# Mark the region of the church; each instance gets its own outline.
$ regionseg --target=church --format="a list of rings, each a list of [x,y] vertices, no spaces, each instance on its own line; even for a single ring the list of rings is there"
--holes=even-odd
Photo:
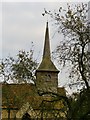
[[[46,24],[45,37],[45,41],[44,45],[42,61],[37,69],[35,74],[36,76],[36,83],[34,84],[31,83],[27,84],[2,84],[2,120],[28,120],[45,119],[43,120],[51,119],[56,120],[56,118],[61,119],[65,118],[65,114],[62,110],[66,108],[65,107],[61,99],[60,101],[55,95],[67,96],[64,88],[62,87],[63,88],[58,87],[58,75],[59,71],[54,64],[51,59],[50,48],[49,34],[48,21]]]

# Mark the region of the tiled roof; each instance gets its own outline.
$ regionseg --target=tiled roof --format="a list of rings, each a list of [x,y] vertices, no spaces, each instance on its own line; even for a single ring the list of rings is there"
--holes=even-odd
[[[2,105],[4,108],[8,106],[10,106],[12,108],[16,107],[14,108],[20,108],[24,103],[29,102],[31,103],[33,107],[38,107],[39,103],[40,105],[41,98],[38,94],[36,90],[36,89],[35,85],[31,84],[3,84],[2,87]]]
[[[45,100],[45,96],[43,97],[38,95],[40,94],[37,93],[37,91],[36,86],[32,84],[3,84],[2,87],[2,107],[5,108],[9,107],[12,108],[18,108],[18,109],[22,107],[22,105],[28,102],[31,104],[34,109],[38,109],[40,104],[41,104],[41,103],[43,99],[44,98]],[[57,91],[58,89],[58,94],[66,96],[65,95],[65,89],[63,88],[58,88]]]

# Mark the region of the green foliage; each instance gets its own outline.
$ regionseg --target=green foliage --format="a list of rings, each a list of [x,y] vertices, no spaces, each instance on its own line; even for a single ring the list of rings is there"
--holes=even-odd
[[[15,83],[29,83],[35,80],[35,71],[38,64],[37,64],[36,60],[33,59],[33,53],[34,51],[32,49],[28,52],[26,52],[22,50],[23,51],[19,51],[19,53],[17,55],[17,59],[15,59],[12,57],[7,57],[6,59],[2,60],[1,65],[0,63],[1,68],[0,71],[0,75],[2,75],[4,79],[4,82],[11,82],[11,81]]]
[[[69,76],[70,78],[75,80],[77,77],[77,80],[81,80],[86,83],[85,84],[88,90],[89,86],[89,83],[88,85],[89,79],[89,71],[90,73],[89,65],[90,63],[88,62],[90,58],[89,59],[88,45],[90,42],[90,30],[88,18],[88,9],[87,4],[79,3],[81,4],[77,4],[74,6],[67,4],[67,10],[64,10],[61,6],[60,9],[59,8],[58,12],[53,12],[49,11],[49,12],[45,10],[45,14],[49,14],[50,15],[52,19],[54,19],[55,24],[58,28],[57,32],[60,33],[60,32],[63,33],[64,37],[64,39],[62,40],[60,40],[60,45],[58,45],[54,53],[55,55],[55,59],[57,59],[61,67],[61,63],[64,67],[65,65],[69,65],[69,69],[71,67],[70,75]]]
[[[43,96],[48,95],[49,97],[49,99],[46,99],[42,101],[41,106],[41,112],[42,112],[46,111],[48,115],[48,111],[51,112],[51,113],[53,117],[56,113],[57,115],[56,114],[55,119],[58,119],[58,117],[60,118],[62,114],[62,119],[65,118],[68,120],[89,120],[90,118],[90,89],[84,89],[79,93],[74,93],[73,95],[69,97],[65,96],[61,96],[61,95],[57,93],[47,92],[43,93],[39,93],[40,96]],[[51,100],[50,98],[51,95]],[[56,107],[55,109],[53,108]],[[58,110],[58,114],[57,112]]]
[[[27,53],[24,51],[20,51],[18,55],[18,57],[16,63],[12,65],[12,69],[14,77],[17,79],[22,81],[23,80],[25,82],[30,82],[30,80],[34,80],[35,78],[34,73],[36,69],[37,65],[36,61],[33,61],[33,52],[31,49],[30,54],[28,51]]]
[[[72,110],[71,108],[72,112],[71,110],[71,118],[73,118],[73,120],[77,120],[75,119],[79,120],[83,120],[81,119],[86,120],[86,119],[89,120],[90,118],[90,88],[89,90],[85,89],[83,89],[80,93],[79,95],[78,93],[76,99],[72,99],[71,106]]]

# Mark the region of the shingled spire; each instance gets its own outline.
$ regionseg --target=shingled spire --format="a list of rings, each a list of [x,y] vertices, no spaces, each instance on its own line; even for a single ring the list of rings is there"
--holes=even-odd
[[[45,40],[44,48],[43,55],[43,60],[45,58],[50,59],[51,58],[50,55],[50,47],[49,38],[49,34],[48,23],[47,21],[46,27]]]
[[[43,57],[43,58],[41,63],[38,69],[36,70],[39,71],[52,71],[59,72],[51,60],[50,49],[49,35],[48,22],[46,24],[45,40],[44,46]]]

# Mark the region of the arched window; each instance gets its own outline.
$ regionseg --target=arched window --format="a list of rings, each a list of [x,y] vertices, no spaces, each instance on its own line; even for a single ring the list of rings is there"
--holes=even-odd
[[[27,113],[25,113],[22,118],[22,120],[31,120],[30,115]]]

